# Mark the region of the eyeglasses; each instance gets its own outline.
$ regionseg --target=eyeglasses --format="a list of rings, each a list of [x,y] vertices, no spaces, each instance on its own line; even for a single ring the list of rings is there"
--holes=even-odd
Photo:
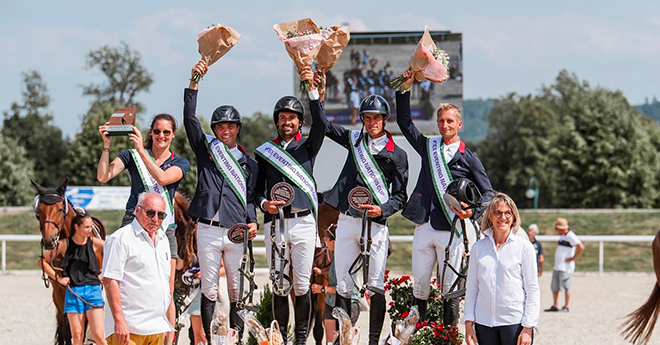
[[[503,211],[505,212],[499,211],[494,211],[493,215],[497,218],[499,218],[503,216],[508,219],[512,217],[513,215],[514,214],[510,211]]]
[[[159,129],[155,129],[151,132],[156,135],[160,135],[161,133],[162,132],[164,136],[168,136],[172,134],[172,131],[168,130],[164,130],[162,131]]]
[[[157,215],[158,217],[158,219],[163,220],[166,218],[166,213],[164,212],[159,212],[152,209],[147,210],[140,206],[137,206],[143,209],[145,213],[148,218],[152,218]]]

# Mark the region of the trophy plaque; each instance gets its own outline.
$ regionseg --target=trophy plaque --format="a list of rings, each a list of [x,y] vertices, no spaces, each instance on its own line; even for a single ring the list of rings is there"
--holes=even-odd
[[[135,123],[136,117],[136,107],[134,106],[130,108],[125,108],[116,110],[114,114],[110,117],[109,123],[107,126],[108,132],[107,136],[127,136],[128,134],[133,132],[133,127]]]
[[[237,244],[241,244],[244,242],[244,238],[245,232],[249,230],[249,228],[247,224],[242,223],[238,223],[234,225],[228,230],[228,239],[233,243]]]
[[[280,207],[285,207],[290,205],[293,201],[295,197],[295,192],[292,186],[285,182],[278,182],[272,187],[271,192],[271,199],[275,201],[283,201],[286,203],[283,205]]]
[[[370,190],[367,187],[357,186],[350,190],[348,197],[348,201],[350,206],[356,210],[361,211],[359,205],[366,204],[370,205],[373,201],[373,197]]]

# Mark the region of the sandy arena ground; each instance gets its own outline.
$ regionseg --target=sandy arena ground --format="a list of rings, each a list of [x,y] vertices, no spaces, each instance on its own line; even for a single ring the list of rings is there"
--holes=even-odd
[[[645,302],[651,292],[655,279],[653,274],[625,273],[611,273],[601,276],[591,273],[576,273],[573,278],[572,299],[569,313],[553,313],[541,312],[540,325],[540,333],[536,334],[534,343],[540,345],[600,344],[627,344],[619,335],[616,330],[624,316]],[[51,300],[51,290],[44,287],[37,272],[25,272],[4,275],[0,275],[0,322],[0,345],[29,344],[52,344],[55,330],[55,309]],[[548,308],[552,302],[550,287],[550,274],[545,273],[540,279],[542,308]],[[368,314],[363,311],[358,324],[365,333],[360,343],[367,344]],[[652,338],[650,344],[660,344],[660,328]],[[187,332],[183,332],[179,345],[191,344],[187,338]],[[265,276],[260,276],[258,280],[265,283]],[[307,344],[315,344],[311,337]],[[563,296],[559,305],[563,306]]]

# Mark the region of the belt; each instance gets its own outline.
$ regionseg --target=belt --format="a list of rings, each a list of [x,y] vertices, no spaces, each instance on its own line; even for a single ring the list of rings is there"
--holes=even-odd
[[[195,221],[201,223],[207,224],[208,225],[217,227],[221,227],[220,223],[217,221],[215,221],[203,218],[196,218]]]
[[[378,220],[371,219],[373,220],[370,220],[374,223],[376,223],[381,225],[385,225],[387,224],[387,220],[386,218],[382,218]],[[349,210],[345,211],[340,213],[342,213],[353,218],[360,219],[362,219],[362,216],[356,216],[351,214]]]
[[[289,219],[307,216],[307,215],[311,214],[311,210],[303,210],[305,211],[285,213],[284,217],[285,219]]]

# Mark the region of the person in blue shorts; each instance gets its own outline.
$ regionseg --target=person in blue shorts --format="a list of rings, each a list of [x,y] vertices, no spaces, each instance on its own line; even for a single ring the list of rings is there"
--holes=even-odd
[[[89,323],[92,336],[97,344],[107,344],[104,335],[104,318],[102,289],[99,276],[101,269],[96,255],[103,256],[104,240],[91,236],[93,223],[89,213],[82,213],[75,216],[72,222],[73,233],[71,237],[63,240],[52,255],[56,256],[63,255],[62,267],[62,274],[56,273],[46,258],[51,256],[50,252],[45,253],[43,257],[38,263],[50,278],[66,288],[66,292],[64,304],[64,312],[67,316],[69,322],[74,345],[83,345],[85,317]]]

